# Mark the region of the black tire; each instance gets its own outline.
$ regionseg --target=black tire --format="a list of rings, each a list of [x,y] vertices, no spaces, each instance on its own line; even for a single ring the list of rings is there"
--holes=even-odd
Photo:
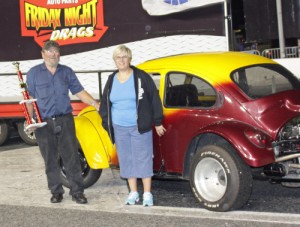
[[[79,149],[78,152],[81,168],[82,169],[83,183],[84,188],[87,188],[93,185],[97,182],[100,177],[102,173],[102,169],[91,169],[88,164],[82,150],[81,149],[79,145]],[[60,175],[62,182],[62,183],[65,187],[70,188],[69,182],[68,181],[66,177],[66,173],[64,165],[61,157],[59,157],[59,164],[61,169],[61,173]]]
[[[0,145],[1,145],[6,142],[6,141],[8,138],[8,127],[9,129],[7,122],[4,120],[0,120]]]
[[[222,212],[232,210],[238,209],[245,205],[251,194],[253,181],[251,171],[250,169],[237,154],[235,150],[228,144],[222,144],[222,146],[214,145],[208,145],[200,149],[195,156],[191,168],[191,174],[190,183],[193,193],[196,198],[205,208],[209,210]]]
[[[18,122],[17,125],[18,133],[21,138],[26,144],[34,146],[37,145],[37,142],[34,132],[29,133],[24,131],[24,129],[27,125],[27,122],[25,121],[21,121],[23,122]]]

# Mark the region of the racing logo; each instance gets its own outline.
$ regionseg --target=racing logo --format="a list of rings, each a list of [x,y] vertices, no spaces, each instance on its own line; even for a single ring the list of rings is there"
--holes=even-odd
[[[189,1],[187,0],[165,0],[164,2],[168,3],[169,4],[176,5],[183,4]]]
[[[103,0],[20,0],[20,7],[21,29],[22,36],[29,36],[34,37],[34,39],[41,47],[46,40],[52,40],[56,41],[61,45],[92,42],[98,42],[107,30],[109,27],[104,26],[103,5]]]
[[[172,13],[176,13],[189,10],[196,8],[210,5],[223,2],[223,4],[225,0],[142,0],[142,4],[143,8],[147,11],[149,15],[154,16],[158,16],[167,15]]]

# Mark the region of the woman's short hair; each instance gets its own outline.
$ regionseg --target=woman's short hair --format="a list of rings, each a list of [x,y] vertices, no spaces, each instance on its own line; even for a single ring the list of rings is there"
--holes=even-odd
[[[131,61],[132,57],[132,53],[131,51],[127,46],[123,45],[120,45],[118,46],[117,46],[113,53],[113,59],[115,60],[117,56],[117,55],[122,54],[124,53]]]

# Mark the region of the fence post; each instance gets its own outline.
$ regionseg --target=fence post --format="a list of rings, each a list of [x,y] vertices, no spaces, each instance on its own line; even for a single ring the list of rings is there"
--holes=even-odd
[[[285,58],[285,50],[284,33],[283,28],[282,11],[282,7],[281,0],[276,0],[277,16],[278,30],[279,40],[280,54],[280,58]]]

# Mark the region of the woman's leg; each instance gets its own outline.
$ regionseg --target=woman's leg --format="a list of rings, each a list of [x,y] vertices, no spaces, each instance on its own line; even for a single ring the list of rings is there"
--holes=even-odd
[[[128,205],[132,205],[137,204],[135,203],[139,201],[139,193],[137,191],[137,178],[128,178],[127,180],[129,185],[130,191],[130,192],[125,203],[126,204]]]
[[[149,178],[142,178],[143,187],[144,189],[144,193],[147,192],[151,192],[151,185],[152,181],[151,177],[147,177]]]
[[[128,178],[128,180],[127,180],[129,185],[130,191],[131,192],[137,192],[137,178]]]
[[[149,178],[142,178],[143,185],[144,189],[143,200],[143,206],[153,206],[153,196],[151,192],[151,177],[147,177]]]

